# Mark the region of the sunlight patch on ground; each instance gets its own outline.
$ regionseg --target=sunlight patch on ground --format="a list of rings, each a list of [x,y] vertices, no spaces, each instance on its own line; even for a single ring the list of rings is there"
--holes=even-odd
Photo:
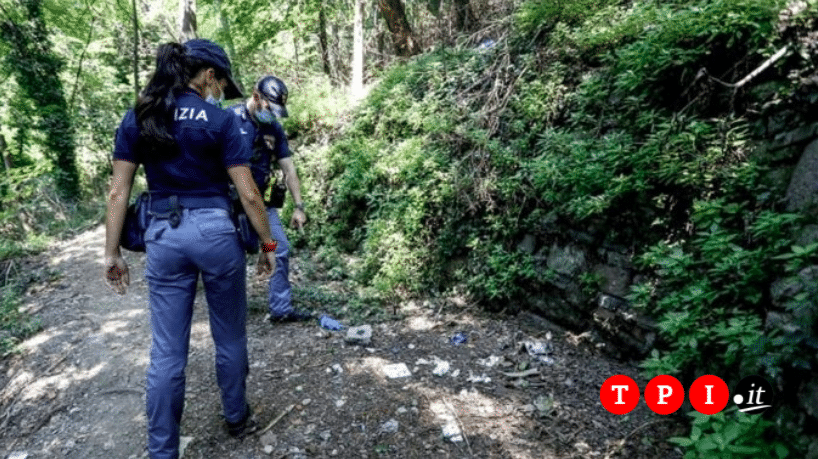
[[[406,321],[406,325],[409,330],[416,331],[427,331],[431,330],[441,324],[440,323],[423,316],[418,316],[410,318]]]
[[[76,238],[66,241],[61,244],[62,248],[61,253],[50,261],[52,265],[57,265],[66,262],[76,262],[79,255],[94,255],[94,259],[100,267],[104,265],[104,260],[101,255],[104,248],[100,243],[100,239],[104,240],[105,229],[104,225],[101,225],[94,230],[89,231]]]
[[[132,327],[132,323],[121,320],[111,320],[103,323],[100,329],[102,333],[107,334],[116,335],[120,335],[120,331],[128,329]]]
[[[21,400],[25,401],[30,400],[38,400],[44,397],[50,399],[57,397],[57,391],[64,390],[79,381],[89,380],[100,374],[105,365],[103,362],[93,367],[86,370],[75,370],[48,377],[38,377],[36,380],[27,382],[22,390]],[[31,379],[30,373],[28,378]]]
[[[440,427],[445,436],[447,432],[458,432],[466,438],[477,435],[501,442],[505,449],[516,459],[534,459],[530,452],[543,448],[523,439],[527,427],[525,416],[515,405],[497,400],[480,392],[474,388],[470,390],[464,389],[457,393],[442,397],[438,389],[414,385],[413,389],[424,396],[429,402],[428,409],[434,420]],[[540,451],[537,459],[555,457],[550,452]]]
[[[352,362],[347,365],[347,369],[351,375],[366,373],[377,379],[379,383],[385,383],[387,378],[394,379],[401,374],[399,365],[382,358],[373,356],[371,357],[365,357]],[[411,377],[411,374],[406,375]]]
[[[20,347],[28,351],[36,352],[39,347],[45,344],[49,341],[55,338],[59,335],[66,333],[61,330],[56,330],[54,331],[43,331],[29,338],[19,345]]]

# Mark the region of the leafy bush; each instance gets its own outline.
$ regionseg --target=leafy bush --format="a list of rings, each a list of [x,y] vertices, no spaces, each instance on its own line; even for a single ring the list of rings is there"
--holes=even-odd
[[[692,417],[691,434],[687,437],[673,437],[668,440],[683,447],[687,450],[683,459],[735,459],[742,458],[765,459],[782,459],[790,457],[790,449],[783,443],[779,441],[772,441],[768,436],[774,424],[761,416],[749,415],[733,409],[712,415],[704,415],[695,411],[688,414]]]

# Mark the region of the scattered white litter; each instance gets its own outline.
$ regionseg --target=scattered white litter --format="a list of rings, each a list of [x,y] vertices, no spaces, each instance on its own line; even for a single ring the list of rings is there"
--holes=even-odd
[[[410,371],[405,363],[399,363],[395,364],[385,365],[383,368],[384,374],[388,377],[392,379],[412,376]]]

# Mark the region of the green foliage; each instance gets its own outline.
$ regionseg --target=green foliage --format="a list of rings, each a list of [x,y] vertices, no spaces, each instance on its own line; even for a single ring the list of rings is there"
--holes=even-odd
[[[75,146],[74,127],[71,121],[62,85],[59,76],[63,63],[60,57],[52,51],[43,14],[40,0],[26,0],[21,2],[26,12],[25,20],[19,22],[9,19],[0,22],[0,37],[7,43],[10,51],[6,56],[3,63],[14,75],[18,85],[22,91],[37,107],[36,126],[46,134],[43,143],[45,154],[57,168],[53,171],[62,197],[75,200],[79,192],[79,174],[75,160]]]
[[[620,2],[613,0],[577,0],[571,1],[549,0],[538,0],[525,3],[518,14],[517,23],[523,34],[530,34],[537,31],[542,27],[560,23],[573,25],[581,22],[595,11]]]
[[[673,437],[668,440],[686,449],[684,459],[734,459],[743,458],[766,459],[783,459],[791,456],[789,448],[782,441],[772,441],[769,436],[774,424],[758,415],[748,415],[733,409],[712,415],[704,415],[695,411],[690,413],[692,420],[691,431],[689,437]]]
[[[40,329],[40,324],[38,320],[34,319],[19,311],[20,296],[20,292],[18,287],[14,285],[7,285],[0,288],[0,357],[7,355],[23,339],[31,335]]]
[[[709,201],[698,201],[693,204],[691,220],[696,226],[694,235],[687,240],[674,243],[660,242],[649,248],[640,258],[643,265],[654,270],[659,283],[654,285],[637,287],[632,296],[635,305],[644,309],[659,322],[660,333],[669,345],[669,351],[655,352],[642,365],[648,374],[678,374],[687,369],[735,374],[740,374],[742,370],[756,370],[762,350],[763,327],[757,310],[762,307],[764,291],[781,268],[780,264],[770,262],[781,254],[797,221],[798,215],[761,211],[754,215],[745,205],[720,199]]]

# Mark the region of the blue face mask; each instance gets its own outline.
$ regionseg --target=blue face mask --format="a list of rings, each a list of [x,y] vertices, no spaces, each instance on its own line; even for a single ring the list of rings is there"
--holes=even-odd
[[[258,122],[264,124],[271,124],[275,119],[275,117],[269,109],[264,109],[256,112],[255,116]]]

